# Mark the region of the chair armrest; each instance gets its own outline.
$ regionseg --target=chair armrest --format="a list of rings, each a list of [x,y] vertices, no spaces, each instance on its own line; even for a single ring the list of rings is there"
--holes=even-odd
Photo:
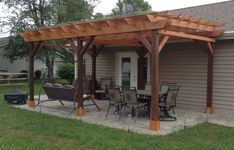
[[[166,100],[167,95],[165,94],[163,94],[159,96],[159,102],[165,102]]]

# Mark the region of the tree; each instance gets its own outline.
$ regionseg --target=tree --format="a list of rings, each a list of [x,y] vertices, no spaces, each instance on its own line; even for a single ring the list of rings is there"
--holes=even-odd
[[[9,43],[5,49],[4,56],[12,61],[26,57],[28,57],[29,51],[29,46],[24,42],[19,33],[27,29],[37,28],[56,24],[69,21],[79,20],[83,20],[91,18],[95,4],[96,0],[0,0],[0,2],[6,5],[10,11],[11,16],[9,16],[5,22],[1,22],[2,27],[5,25],[10,26],[10,36]],[[67,62],[67,58],[73,58],[71,57],[65,57],[70,54],[64,49],[47,48],[43,48],[43,49],[36,58],[41,60],[45,63],[50,73],[53,69],[53,62],[54,58],[59,57]],[[54,41],[51,43],[61,43],[61,41]]]
[[[52,3],[57,14],[55,18],[57,19],[57,23],[68,22],[73,21],[77,21],[81,20],[90,19],[92,16],[94,7],[95,7],[97,0],[52,0]]]
[[[122,12],[124,5],[130,4],[133,8],[133,12],[136,12],[147,11],[151,10],[151,7],[149,3],[144,0],[117,0],[119,1],[115,4],[117,5],[116,7],[112,9],[112,13],[109,15],[113,16],[120,15],[124,14]]]

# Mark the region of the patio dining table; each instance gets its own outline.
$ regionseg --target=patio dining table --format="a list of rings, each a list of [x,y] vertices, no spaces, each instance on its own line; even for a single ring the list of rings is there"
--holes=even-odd
[[[147,90],[137,90],[137,95],[139,96],[139,100],[140,102],[144,102],[147,103],[147,113],[149,116],[150,118],[150,110],[151,106],[150,108],[151,104],[151,91]],[[163,94],[165,93],[159,92],[159,97]]]

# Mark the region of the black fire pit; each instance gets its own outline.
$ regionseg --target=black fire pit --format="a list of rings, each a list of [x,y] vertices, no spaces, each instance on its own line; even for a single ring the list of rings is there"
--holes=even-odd
[[[26,100],[28,99],[28,95],[29,94],[25,93],[18,88],[15,88],[13,89],[8,93],[4,95],[4,97],[5,101],[6,101],[11,104],[26,104]]]

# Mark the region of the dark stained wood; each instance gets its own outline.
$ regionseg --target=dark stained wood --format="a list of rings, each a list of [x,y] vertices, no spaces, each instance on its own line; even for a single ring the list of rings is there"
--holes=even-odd
[[[104,45],[99,46],[97,49],[97,46],[92,46],[92,47],[88,52],[92,59],[92,87],[91,91],[93,95],[95,94],[96,84],[96,59],[97,57],[104,47]]]
[[[138,58],[138,89],[144,90],[143,89],[145,88],[144,77],[144,66],[145,62],[147,59],[145,57],[146,53],[147,55],[147,50],[143,47],[141,47],[137,50],[136,51],[139,57]]]
[[[213,60],[214,62],[213,58],[214,60],[213,56],[214,58],[212,51],[213,53],[213,48],[208,42],[208,59],[207,74],[207,107],[211,108],[213,104],[213,62],[214,64]]]
[[[89,36],[88,42],[87,40],[84,46],[83,45],[81,51],[80,49],[80,54],[84,55],[84,54],[89,47],[92,43],[95,38],[95,36],[91,36],[90,38]]]
[[[209,42],[204,42],[206,43],[199,41],[195,40],[195,41],[206,53],[208,57],[207,60],[207,99],[206,104],[207,102],[207,108],[212,108],[213,104],[213,67],[214,63],[213,65],[214,50],[213,45]]]
[[[29,52],[30,53],[29,60],[29,100],[32,101],[34,100],[34,54],[33,56],[34,50],[34,44],[32,43],[30,43],[30,47]]]
[[[91,90],[93,91],[91,91],[93,95],[95,94],[96,84],[96,57],[92,57],[92,89]]]
[[[151,62],[151,82],[152,86],[151,95],[151,120],[156,121],[160,120],[158,118],[159,113],[158,110],[159,90],[159,36],[157,32],[157,30],[153,30],[152,33],[152,45]]]
[[[141,33],[140,32],[136,32],[136,37],[147,49],[151,54],[152,48],[152,47],[150,43],[146,37]]]
[[[144,90],[145,86],[144,79],[144,65],[146,60],[147,62],[147,58],[143,56],[139,56],[141,57],[138,57],[138,89]]]
[[[78,104],[78,110],[83,110],[83,102],[84,86],[84,80],[85,80],[84,76],[85,72],[84,67],[84,57],[83,59],[84,54],[88,49],[95,37],[93,36],[91,37],[90,37],[88,41],[87,40],[84,46],[83,44],[83,40],[82,40],[79,38],[76,39],[77,43],[77,45],[74,44],[72,39],[68,40],[69,41],[70,41],[72,47],[75,48],[76,55],[78,60],[77,70],[78,78],[76,80],[78,88],[77,98]]]
[[[78,109],[81,109],[79,108],[83,109],[83,97],[84,89],[83,84],[84,78],[83,74],[84,70],[83,67],[84,69],[83,64],[83,53],[82,55],[81,51],[83,47],[83,41],[79,39],[81,38],[77,38],[77,42],[76,53],[78,61],[77,70],[78,77],[76,81],[77,81],[78,91],[77,97],[78,103]]]
[[[43,46],[42,42],[37,42],[35,43],[29,43],[29,100],[33,101],[34,99],[34,58],[35,56]]]

